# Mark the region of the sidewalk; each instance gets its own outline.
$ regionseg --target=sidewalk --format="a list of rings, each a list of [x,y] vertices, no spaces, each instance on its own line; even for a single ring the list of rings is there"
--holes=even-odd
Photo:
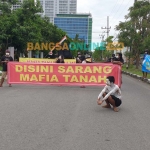
[[[150,84],[150,79],[143,78],[143,77],[136,74],[133,74],[129,72],[125,71],[122,70],[122,73],[130,76],[139,80],[147,83]]]

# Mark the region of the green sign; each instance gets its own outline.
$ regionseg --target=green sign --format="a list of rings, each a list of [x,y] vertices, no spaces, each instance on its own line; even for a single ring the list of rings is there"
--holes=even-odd
[[[100,50],[106,50],[106,42],[101,42],[100,45]]]

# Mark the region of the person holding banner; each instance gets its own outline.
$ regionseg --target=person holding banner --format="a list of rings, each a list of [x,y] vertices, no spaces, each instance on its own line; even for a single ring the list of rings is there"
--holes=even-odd
[[[76,59],[76,63],[82,63],[82,60],[81,62],[80,58],[77,57]]]
[[[84,55],[82,55],[81,58],[82,64],[85,64],[86,63],[86,59]]]
[[[2,75],[0,85],[1,88],[3,85],[3,83],[7,75],[7,64],[9,61],[13,61],[13,59],[10,55],[10,53],[7,49],[6,52],[6,54],[1,58],[2,66]],[[11,87],[11,84],[9,84],[9,87]]]
[[[111,108],[111,104],[113,106],[113,110],[116,112],[118,112],[118,107],[122,104],[121,95],[121,91],[119,87],[117,87],[119,86],[113,83],[115,83],[115,79],[114,76],[108,76],[106,80],[106,85],[102,91],[100,93],[98,97],[97,104],[100,105],[105,101],[106,103],[105,107],[104,105],[103,108]]]
[[[122,53],[117,53],[116,58],[114,58],[112,62],[115,64],[121,65],[121,67],[124,63],[124,61],[122,57]]]
[[[145,63],[143,62],[147,61],[145,59],[148,54],[148,52],[146,50],[143,57],[142,68],[143,78],[147,78],[147,74],[148,72],[147,73],[144,65]]]
[[[76,59],[76,63],[82,63],[81,58],[81,53],[79,52],[78,51]]]
[[[122,57],[122,53],[117,53],[117,54],[113,61],[112,62],[113,64],[117,64],[121,66],[121,68],[124,63],[124,59]],[[122,75],[119,77],[121,77],[120,81],[121,79],[121,85],[122,83]]]
[[[107,64],[108,63],[112,62],[116,60],[115,54],[111,54],[113,55],[107,60]]]
[[[59,59],[55,62],[58,63],[66,63],[64,61],[64,57],[65,56],[61,55],[57,58]]]

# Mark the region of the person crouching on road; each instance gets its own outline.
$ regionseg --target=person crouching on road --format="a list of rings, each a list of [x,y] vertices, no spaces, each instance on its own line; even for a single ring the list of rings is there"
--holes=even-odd
[[[100,105],[105,101],[106,103],[106,105],[101,107],[106,108],[111,108],[111,104],[113,106],[113,110],[116,112],[118,112],[118,107],[122,104],[121,95],[121,91],[119,87],[117,86],[119,85],[114,84],[115,82],[115,78],[112,76],[108,76],[106,80],[106,85],[99,95],[98,97],[97,104]]]
[[[3,85],[3,83],[7,75],[7,64],[9,61],[13,61],[13,59],[10,55],[10,53],[7,49],[6,52],[7,53],[3,56],[2,56],[1,60],[2,64],[2,75],[0,85],[1,88]],[[9,84],[9,87],[11,87],[11,84]]]

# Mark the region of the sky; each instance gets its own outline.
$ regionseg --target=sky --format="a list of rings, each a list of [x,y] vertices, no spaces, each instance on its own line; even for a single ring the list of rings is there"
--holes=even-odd
[[[107,31],[105,30],[107,29],[101,29],[101,27],[107,27],[107,16],[109,16],[109,25],[111,28],[109,34],[109,36],[112,36],[116,37],[118,33],[114,28],[115,28],[115,25],[118,25],[120,21],[125,21],[125,20],[124,16],[128,14],[128,10],[132,5],[133,7],[134,0],[77,0],[77,13],[91,13],[92,15],[93,20],[92,29],[92,42],[100,42],[101,40],[101,35],[105,35],[103,39],[107,38],[107,33],[102,33]]]

